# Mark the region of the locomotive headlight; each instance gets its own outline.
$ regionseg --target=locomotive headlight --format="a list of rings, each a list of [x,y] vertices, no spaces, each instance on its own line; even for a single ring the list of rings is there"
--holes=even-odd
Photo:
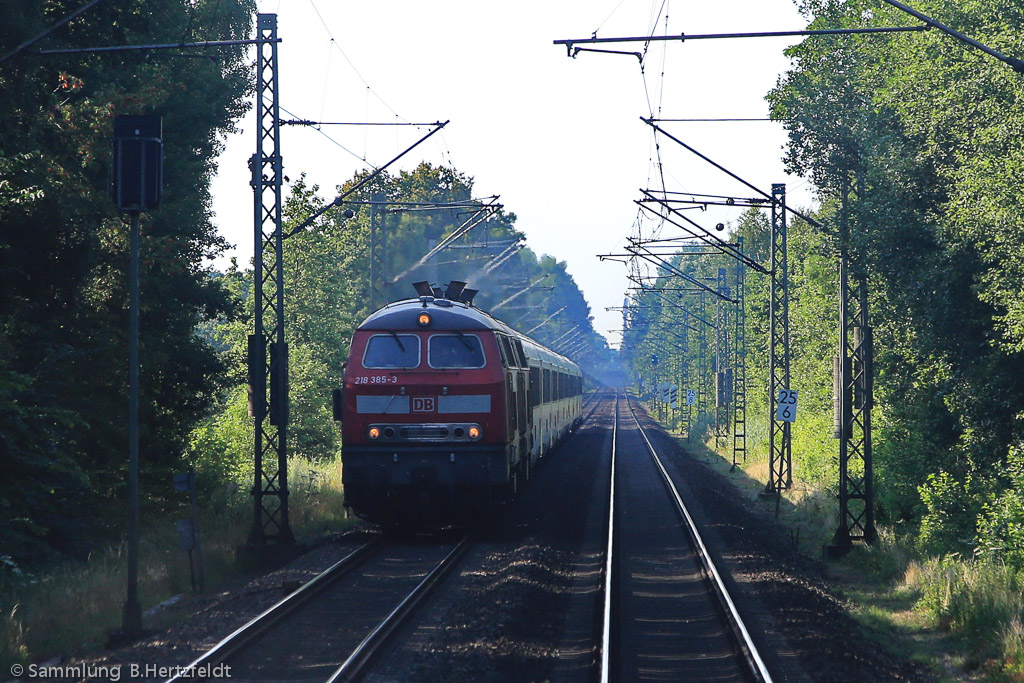
[[[468,430],[468,434],[470,438],[475,440],[480,438],[482,434],[480,427],[473,425]]]
[[[368,435],[371,440],[377,440],[380,436],[380,429],[377,427],[371,427],[368,431]]]
[[[426,327],[431,323],[431,319],[430,314],[425,312],[421,312],[418,316],[417,323],[422,327]]]

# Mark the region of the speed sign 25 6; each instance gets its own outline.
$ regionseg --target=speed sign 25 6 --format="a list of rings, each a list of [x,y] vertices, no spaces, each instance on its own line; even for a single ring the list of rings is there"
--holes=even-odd
[[[790,390],[783,389],[779,390],[775,416],[775,421],[795,422],[796,418],[798,398],[798,390]]]

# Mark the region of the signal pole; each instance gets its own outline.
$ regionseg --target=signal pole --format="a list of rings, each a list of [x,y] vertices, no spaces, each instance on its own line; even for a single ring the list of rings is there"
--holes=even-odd
[[[788,244],[785,196],[786,184],[772,184],[772,225],[770,250],[771,268],[769,363],[769,381],[770,459],[769,478],[763,495],[779,495],[782,490],[792,487],[791,423],[777,420],[775,404],[781,390],[790,391],[790,365],[788,274],[787,248]]]
[[[868,297],[867,266],[863,249],[855,248],[851,237],[849,203],[850,189],[847,182],[842,189],[839,242],[840,254],[839,274],[840,294],[840,311],[838,352],[834,365],[834,435],[839,441],[839,490],[840,520],[832,542],[824,548],[827,557],[839,557],[850,550],[854,541],[859,540],[870,544],[877,540],[873,517],[873,473],[871,431],[871,410],[873,403],[872,358],[873,354],[872,331],[868,323]],[[863,198],[863,182],[858,182],[858,199]],[[853,288],[850,284],[851,274],[856,282]]]
[[[258,14],[256,34],[257,48],[257,90],[256,94],[257,152],[250,160],[254,200],[254,333],[249,337],[248,358],[252,416],[254,420],[254,515],[248,543],[250,548],[265,548],[271,543],[280,546],[295,545],[288,517],[287,458],[288,388],[288,353],[284,330],[283,240],[281,195],[283,171],[279,134],[280,128],[277,44],[277,18],[275,14]],[[270,386],[269,401],[267,394],[268,377]]]
[[[118,209],[130,214],[129,313],[129,423],[128,427],[129,469],[128,577],[126,600],[124,604],[122,629],[125,636],[134,637],[142,632],[142,616],[138,593],[139,499],[139,414],[140,392],[139,363],[140,309],[140,212],[159,208],[162,186],[162,119],[158,116],[123,116],[115,117],[112,151],[112,178],[111,195]]]

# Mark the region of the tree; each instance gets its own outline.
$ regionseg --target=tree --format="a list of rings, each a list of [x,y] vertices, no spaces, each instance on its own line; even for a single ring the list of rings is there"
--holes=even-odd
[[[1005,174],[1019,168],[1024,156],[1015,133],[1022,124],[1020,79],[999,62],[982,58],[939,32],[808,41],[788,51],[795,64],[768,97],[775,117],[785,121],[791,135],[786,158],[791,169],[811,175],[826,200],[821,216],[833,225],[847,220],[852,232],[851,249],[869,273],[876,348],[876,474],[883,511],[896,518],[923,520],[928,542],[934,548],[936,539],[969,537],[986,492],[1003,485],[992,474],[1000,470],[1014,441],[1024,396],[1013,379],[1020,361],[1019,313],[1015,308],[1022,215]],[[1020,6],[962,0],[920,3],[916,8],[998,47],[1012,44],[1024,20]],[[812,27],[897,24],[906,18],[898,11],[859,1],[841,3],[809,1],[800,6],[813,18]],[[950,495],[969,513],[944,516],[941,525],[957,524],[962,528],[933,534]]]
[[[143,217],[142,290],[142,441],[144,488],[154,496],[168,489],[164,476],[178,463],[191,429],[209,405],[222,365],[209,346],[192,332],[201,321],[230,312],[229,300],[202,263],[226,247],[213,228],[208,187],[222,135],[245,110],[251,72],[241,49],[231,49],[207,59],[173,58],[158,53],[133,52],[40,58],[26,51],[6,61],[0,74],[0,286],[0,344],[6,352],[0,364],[0,393],[13,409],[0,429],[0,465],[12,475],[0,482],[1,543],[21,557],[38,556],[48,548],[81,552],[111,521],[119,519],[126,465],[127,227],[106,195],[108,149],[114,115],[143,113],[163,116],[165,149],[165,202],[159,211]],[[244,38],[251,27],[253,4],[247,0],[159,0],[99,4],[36,47],[79,47],[163,43],[187,40]],[[8,20],[0,30],[0,50],[5,52],[81,6],[69,0],[33,4],[3,0],[0,9]]]

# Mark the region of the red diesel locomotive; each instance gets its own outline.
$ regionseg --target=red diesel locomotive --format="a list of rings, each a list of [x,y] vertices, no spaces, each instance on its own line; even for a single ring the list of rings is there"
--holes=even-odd
[[[334,391],[335,419],[342,421],[344,501],[359,517],[389,525],[462,520],[511,498],[539,460],[581,419],[583,377],[575,363],[549,350],[472,305],[474,292],[460,282],[451,282],[444,293],[424,282],[414,284],[420,297],[390,303],[369,316],[354,332],[341,390]]]

